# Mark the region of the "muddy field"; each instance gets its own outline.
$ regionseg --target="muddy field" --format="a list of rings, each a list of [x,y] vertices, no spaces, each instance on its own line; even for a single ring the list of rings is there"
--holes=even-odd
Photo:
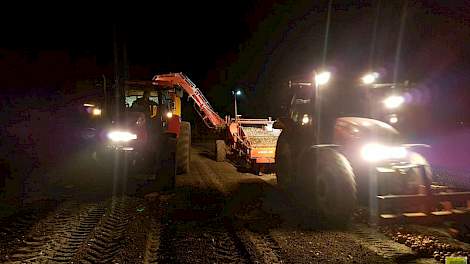
[[[56,200],[38,202],[36,207],[31,207],[3,221],[0,230],[0,262],[5,263],[398,263],[438,263],[444,258],[421,252],[396,236],[398,232],[414,237],[425,236],[452,246],[455,251],[445,253],[469,254],[467,244],[458,242],[436,228],[418,227],[400,227],[378,228],[364,224],[362,218],[358,216],[349,228],[340,230],[313,225],[276,185],[275,174],[259,176],[238,171],[236,166],[228,162],[215,162],[212,158],[211,145],[197,145],[192,148],[191,173],[177,176],[177,189],[170,193],[152,193],[139,186],[136,179],[129,181],[125,192],[113,189],[113,178],[98,179],[96,175],[89,175],[72,185],[67,185]]]

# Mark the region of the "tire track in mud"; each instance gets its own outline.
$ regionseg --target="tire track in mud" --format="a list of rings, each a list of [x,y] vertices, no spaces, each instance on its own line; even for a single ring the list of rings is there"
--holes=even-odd
[[[76,202],[67,203],[36,224],[33,232],[25,237],[21,244],[6,258],[5,263],[156,263],[158,259],[158,251],[160,247],[160,211],[143,199],[126,197],[114,197],[102,202],[83,204]]]
[[[406,262],[414,260],[418,258],[417,254],[408,247],[391,240],[389,238],[377,231],[364,225],[354,225],[349,232],[353,238],[359,243],[364,246],[371,251],[382,257],[399,263]]]
[[[213,174],[209,167],[205,166],[198,156],[191,161],[191,182],[188,186],[181,186],[177,189],[175,194],[161,201],[162,214],[160,225],[160,246],[157,252],[157,263],[251,263],[250,258],[228,222],[223,218],[223,207],[227,194],[221,181],[214,181]],[[197,188],[192,188],[193,183],[198,184]]]
[[[280,246],[278,244],[272,237],[269,232],[260,233],[251,231],[244,228],[235,228],[230,221],[226,221],[226,227],[229,231],[239,251],[243,255],[248,259],[250,263],[283,263],[281,256]]]
[[[79,204],[76,202],[67,202],[41,220],[32,228],[30,233],[23,240],[21,246],[13,250],[12,254],[8,258],[9,263],[41,263],[48,262],[50,258],[54,253],[54,248],[57,246],[56,241],[59,241],[64,231],[77,220],[78,216],[76,213],[79,208]],[[81,210],[81,212],[86,211],[87,208]]]
[[[130,210],[132,201],[126,197],[113,197],[104,211],[104,215],[88,237],[84,240],[76,250],[77,253],[72,260],[75,263],[109,263],[120,253],[123,248],[123,243],[124,233],[129,223],[130,215]]]
[[[56,242],[57,246],[54,253],[51,258],[51,262],[62,263],[69,263],[75,255],[81,246],[88,236],[98,223],[102,216],[105,210],[103,205],[96,205],[90,207],[85,214],[79,217],[78,222],[73,224],[67,228],[69,230],[63,231],[61,237],[62,239]]]
[[[211,254],[212,258],[206,258],[207,262],[228,263],[282,263],[279,248],[276,242],[270,236],[269,232],[263,234],[250,231],[243,227],[234,223],[232,217],[225,215],[222,218],[222,212],[213,219],[208,221],[207,226],[197,226],[198,232],[193,232],[200,241],[205,241],[206,247],[212,249]],[[201,179],[208,189],[212,190],[218,194],[222,204],[221,207],[227,206],[227,202],[233,194],[229,190],[225,183],[225,179],[221,177],[220,172],[217,168],[211,167],[215,164],[208,164],[199,157],[194,157],[192,164],[192,173]],[[178,237],[179,233],[184,234],[184,230],[175,229],[174,234]],[[180,256],[179,252],[175,252],[176,256]]]
[[[237,241],[238,238],[236,233],[230,233],[224,226],[222,222],[216,220],[206,223],[174,223],[165,233],[165,227],[162,233],[162,242],[158,252],[158,262],[161,263],[252,263],[251,258],[242,244]]]
[[[32,230],[41,217],[38,213],[29,211],[18,216],[5,219],[0,223],[0,263],[6,262],[10,258],[12,253],[15,254],[15,249],[23,245],[24,245],[23,239],[25,236],[28,237],[28,233]]]
[[[152,220],[150,224],[150,230],[146,239],[145,252],[143,255],[143,264],[157,263],[158,257],[157,253],[160,246],[160,235],[161,237],[160,228],[160,223],[154,220]]]

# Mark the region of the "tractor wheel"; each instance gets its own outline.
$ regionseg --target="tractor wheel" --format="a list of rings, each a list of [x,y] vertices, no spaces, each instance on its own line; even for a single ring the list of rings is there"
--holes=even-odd
[[[304,175],[303,183],[308,188],[307,192],[312,191],[310,195],[306,194],[314,201],[305,201],[309,204],[313,205],[312,211],[327,223],[331,223],[339,225],[347,225],[353,213],[356,203],[356,186],[354,174],[349,162],[344,156],[335,150],[330,148],[313,149],[305,153],[309,156],[305,159],[302,159],[302,171]]]
[[[160,168],[157,172],[156,181],[157,189],[161,191],[166,191],[174,189],[175,185],[176,175],[176,138],[168,137],[165,143],[165,148],[163,148],[163,153],[161,153]]]
[[[289,190],[292,186],[294,178],[294,167],[291,146],[289,143],[288,135],[284,130],[280,135],[277,142],[275,157],[277,183],[281,188],[285,190]]]
[[[191,133],[191,127],[189,122],[181,122],[180,128],[180,132],[179,137],[177,141],[176,152],[176,170],[178,174],[181,174],[189,172],[190,160]]]
[[[216,154],[216,161],[221,162],[225,161],[226,157],[226,145],[224,140],[216,140],[216,144],[215,148]]]

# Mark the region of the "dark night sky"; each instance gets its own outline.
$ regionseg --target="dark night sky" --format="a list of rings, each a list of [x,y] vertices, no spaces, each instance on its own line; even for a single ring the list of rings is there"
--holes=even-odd
[[[9,78],[16,80],[15,71],[27,79],[27,71],[20,62],[14,68],[2,61],[6,54],[17,52],[33,59],[43,51],[66,51],[75,59],[96,55],[99,66],[112,63],[112,25],[117,21],[120,34],[126,38],[130,68],[140,66],[147,75],[139,78],[150,78],[153,73],[175,71],[185,72],[206,91],[217,108],[229,102],[229,90],[237,86],[244,88],[249,98],[241,106],[256,113],[256,102],[267,94],[277,94],[269,90],[293,76],[309,72],[320,63],[327,6],[328,1],[259,1],[192,1],[162,4],[160,0],[152,4],[128,2],[100,7],[85,4],[71,5],[59,10],[37,11],[32,7],[5,15],[1,28],[3,38],[0,44],[0,66],[12,69],[12,75],[4,74],[2,81]],[[470,6],[468,1],[408,1],[408,13],[402,50],[399,78],[413,80],[425,86],[439,85],[440,92],[435,96],[446,97],[449,106],[456,99],[449,95],[458,95],[461,104],[466,105],[462,98],[469,98],[467,90],[470,80],[467,74],[470,64]],[[378,1],[352,1],[336,0],[333,9],[327,63],[353,77],[368,67],[372,27]],[[396,44],[403,1],[392,1],[382,0],[375,51],[373,58],[375,66],[386,69],[388,79],[392,77]],[[267,107],[268,111],[274,112],[274,104]]]
[[[76,9],[58,11],[54,10],[26,13],[21,17],[13,15],[14,20],[9,23],[2,23],[2,32],[3,36],[0,48],[37,52],[45,50],[68,50],[73,56],[96,55],[99,62],[108,63],[112,61],[112,23],[117,20],[120,29],[127,39],[130,64],[151,65],[162,69],[188,71],[193,72],[200,81],[206,77],[205,73],[216,64],[217,59],[231,52],[238,53],[240,45],[249,40],[258,29],[259,24],[274,10],[272,5],[295,5],[287,1],[244,1],[192,3],[192,1],[170,4],[148,4],[125,2],[108,7],[82,6]],[[453,49],[466,49],[466,43],[461,39],[462,29],[451,29],[451,27],[460,26],[468,28],[469,8],[464,1],[409,1],[411,7],[422,9],[422,18],[413,17],[415,12],[410,9],[407,26],[408,32],[427,26],[432,31],[422,32],[417,35],[407,35],[404,56],[419,49],[423,40],[428,41],[430,37],[442,38],[441,34],[452,34],[454,30]],[[354,44],[370,42],[359,39],[370,33],[374,9],[378,1],[356,1],[356,5],[348,1],[334,1],[329,56],[333,60],[339,56],[356,57],[351,50],[359,45]],[[378,40],[378,57],[382,56],[380,47],[392,50],[395,43],[394,34],[398,29],[399,16],[402,1],[396,1],[393,5],[388,1],[383,1],[382,16],[395,16],[379,26],[379,38],[385,35],[392,35],[389,39]],[[319,25],[315,42],[310,44],[321,50],[326,7],[327,1],[317,1],[304,11],[313,11],[318,18]],[[279,13],[279,17],[286,16],[290,19],[295,19],[295,15]],[[262,31],[286,30],[273,27]],[[359,53],[368,53],[368,47],[364,47]],[[447,19],[448,25],[442,24]],[[367,25],[363,28],[364,20]],[[344,50],[350,53],[345,55]]]
[[[14,16],[15,24],[8,23],[1,25],[3,37],[0,47],[34,53],[47,50],[65,50],[75,57],[96,55],[99,63],[112,63],[113,24],[117,24],[119,33],[126,38],[130,65],[143,65],[155,67],[164,71],[190,71],[199,81],[203,79],[208,68],[212,67],[218,57],[232,50],[237,50],[239,44],[249,37],[249,26],[250,12],[255,9],[254,5],[248,1],[233,1],[229,3],[222,1],[199,3],[185,2],[170,4],[160,4],[161,0],[153,4],[132,3],[124,1],[121,5],[117,4],[110,6],[108,10],[104,7],[84,6],[77,10],[69,9],[70,13],[54,11],[40,12],[26,15],[24,21]]]

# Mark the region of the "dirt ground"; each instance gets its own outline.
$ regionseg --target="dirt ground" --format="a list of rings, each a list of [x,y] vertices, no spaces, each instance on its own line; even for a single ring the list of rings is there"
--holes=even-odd
[[[311,225],[303,214],[277,186],[274,174],[258,176],[242,171],[230,162],[217,162],[213,160],[212,144],[198,144],[192,147],[190,173],[177,176],[177,186],[174,192],[157,193],[146,190],[137,176],[127,180],[125,191],[114,188],[115,179],[88,173],[72,183],[65,184],[56,190],[55,199],[42,204],[34,210],[27,210],[2,221],[0,228],[0,262],[11,263],[236,263],[435,263],[431,258],[423,259],[409,248],[392,240],[372,227],[356,222],[347,229],[340,230]]]

